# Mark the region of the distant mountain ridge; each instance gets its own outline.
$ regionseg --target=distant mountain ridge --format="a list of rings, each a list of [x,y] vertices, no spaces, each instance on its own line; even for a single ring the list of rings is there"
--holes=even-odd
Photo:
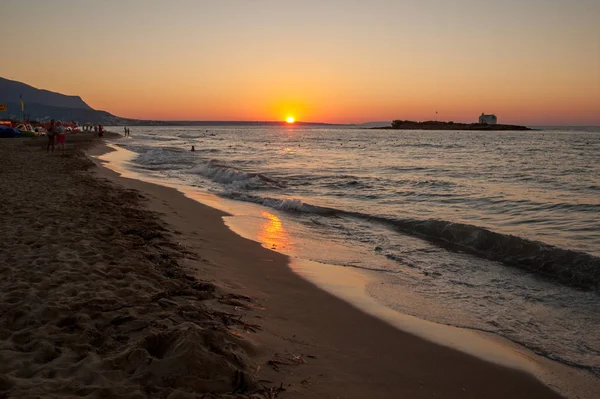
[[[68,95],[37,88],[24,83],[0,77],[0,104],[4,104],[8,107],[6,112],[0,112],[0,119],[22,120],[23,116],[32,120],[47,120],[51,119],[77,122],[81,124],[89,123],[109,125],[144,126],[251,126],[264,125],[271,126],[288,125],[282,121],[180,121],[142,120],[118,117],[107,112],[93,109],[78,95]],[[351,125],[322,123],[316,122],[304,122],[298,121],[295,125],[304,126],[322,127],[341,126],[353,126]],[[21,108],[20,99],[21,95],[25,105],[24,116]],[[387,123],[375,123],[378,125]]]
[[[19,120],[23,117],[20,101],[21,95],[25,106],[25,115],[31,120],[44,120],[53,119],[67,121],[75,121],[81,123],[119,124],[122,119],[104,111],[95,110],[84,101],[79,95],[68,95],[37,88],[24,83],[7,79],[0,77],[0,104],[6,104],[8,111],[0,113],[0,119],[9,118]]]
[[[91,110],[94,109],[84,102],[80,96],[71,95],[67,95],[33,87],[24,83],[3,78],[0,77],[0,103],[18,103],[21,95],[26,104],[31,103],[46,105],[57,107],[71,108]]]

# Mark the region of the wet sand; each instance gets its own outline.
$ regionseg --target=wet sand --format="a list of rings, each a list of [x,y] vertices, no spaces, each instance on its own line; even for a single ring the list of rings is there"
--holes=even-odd
[[[224,213],[188,198],[174,189],[121,177],[106,168],[97,168],[75,148],[86,149],[90,138],[69,139],[69,156],[47,155],[32,138],[0,142],[0,183],[2,187],[0,229],[5,233],[0,245],[0,394],[9,397],[165,397],[406,398],[557,398],[562,397],[527,373],[493,364],[399,330],[355,308],[299,277],[290,270],[287,257],[235,234],[223,224]],[[90,153],[106,151],[106,147],[96,146]]]

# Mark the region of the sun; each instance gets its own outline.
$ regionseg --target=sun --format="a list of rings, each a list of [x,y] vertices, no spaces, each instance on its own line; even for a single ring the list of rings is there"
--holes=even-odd
[[[295,118],[292,116],[288,116],[286,120],[287,123],[289,124],[293,124],[295,122]]]

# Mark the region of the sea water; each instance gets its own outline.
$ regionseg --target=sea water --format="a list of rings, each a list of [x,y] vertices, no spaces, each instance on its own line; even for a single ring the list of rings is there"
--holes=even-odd
[[[206,191],[232,200],[257,204],[265,209],[257,223],[256,238],[269,248],[315,262],[354,269],[369,274],[368,295],[389,308],[430,321],[494,333],[521,344],[549,358],[586,369],[600,376],[600,166],[600,128],[549,128],[519,132],[400,131],[291,126],[141,127],[132,129],[132,137],[118,144],[136,154],[127,167],[156,179],[163,179]]]

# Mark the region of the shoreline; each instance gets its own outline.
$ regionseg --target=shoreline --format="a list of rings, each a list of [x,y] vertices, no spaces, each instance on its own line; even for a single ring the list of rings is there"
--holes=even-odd
[[[228,214],[200,203],[173,188],[124,177],[84,155],[98,155],[109,148],[90,134],[69,135],[67,156],[44,152],[45,139],[4,139],[0,146],[0,181],[3,187],[0,252],[0,343],[0,397],[140,397],[257,399],[262,398],[303,398],[488,397],[560,398],[559,394],[529,373],[491,363],[420,337],[357,308],[293,272],[290,258],[234,233],[222,220]],[[576,372],[557,375],[556,384],[547,384],[571,397],[593,398],[596,391]],[[516,356],[544,368],[531,353],[521,352]],[[566,375],[578,390],[570,392],[562,383]],[[360,290],[360,283],[348,281],[348,287]]]
[[[528,350],[518,350],[517,345],[513,343],[513,348],[518,354],[518,356],[522,356],[524,358],[529,358],[529,357],[533,358],[537,357],[532,353],[528,353],[527,354]],[[355,313],[360,313],[364,316],[371,317],[373,316],[368,315],[356,310],[352,305],[348,305],[347,303],[344,303],[345,307],[350,308],[351,311]],[[564,385],[567,385],[571,387],[569,388],[573,388],[573,385],[580,385],[580,383],[584,382],[585,378],[583,378],[583,380],[579,380],[579,377],[574,379],[579,381],[577,383],[569,384],[568,383],[559,385],[563,385],[563,391],[565,391]],[[401,332],[402,328],[399,329],[401,330],[395,330],[400,332],[400,334],[410,335],[411,339],[422,340],[421,338],[417,337],[405,332]],[[383,323],[380,319],[381,318],[377,318],[375,323],[372,319],[371,322],[375,324],[380,323],[387,325],[385,326],[388,327],[390,326],[387,323]],[[285,278],[294,278],[298,280],[301,280],[298,275],[297,275],[293,273],[293,277],[288,276]],[[329,300],[341,301],[340,300],[337,296],[332,296],[334,297],[329,297]],[[309,283],[310,289],[315,290],[315,288],[320,291],[322,291],[314,285]],[[549,381],[556,377],[556,374],[554,377],[550,376],[547,377],[549,378],[544,378],[544,380],[548,382]],[[184,193],[177,192],[177,193],[173,195],[179,196],[183,196],[186,194]],[[545,364],[544,363],[544,367],[548,366],[550,362],[551,363],[554,363],[549,360],[545,359],[544,360],[549,363]],[[559,366],[564,368],[564,369],[560,371],[563,372],[568,368],[565,366],[561,365]],[[261,286],[260,282],[255,282],[254,286]],[[264,251],[269,252],[273,252],[268,250],[261,247],[261,250]],[[137,188],[139,184],[139,183],[132,184]],[[223,221],[219,221],[223,226],[221,227],[225,227]],[[452,350],[445,347],[440,347],[446,350]],[[429,342],[426,343],[434,346],[437,344],[433,344]],[[117,178],[120,179],[130,180],[131,179],[125,178]],[[142,187],[142,192],[144,189],[148,189],[148,187]],[[290,270],[286,265],[286,268],[289,274]],[[132,183],[129,180],[127,184],[128,186]],[[410,332],[412,333],[416,333],[418,332],[414,330]],[[462,353],[460,353],[461,355],[465,356],[469,356],[471,355],[466,355]],[[148,184],[152,185],[154,184],[148,183],[144,183],[141,185]],[[572,391],[571,389],[567,388],[565,389],[568,391]],[[537,361],[542,360],[540,359],[535,359],[534,362]],[[591,393],[589,397],[593,397],[593,392],[592,394]],[[232,234],[232,232],[228,230],[229,234]],[[309,290],[305,285],[305,290]],[[205,207],[208,205],[202,205],[201,206]],[[454,327],[449,327],[447,328],[451,329]],[[239,234],[239,231],[236,231],[237,234]],[[277,277],[280,278],[284,278],[281,276]],[[481,360],[477,359],[476,360],[481,362]],[[488,364],[489,363],[483,362],[484,364]],[[491,366],[496,367],[496,364]],[[355,315],[354,315],[353,317],[359,317]],[[156,189],[152,189],[153,192]],[[259,246],[261,245],[259,244],[255,244]],[[347,308],[345,311],[349,311]],[[365,308],[361,310],[365,311]],[[493,336],[491,340],[494,340]],[[323,289],[322,285],[320,288]],[[172,190],[174,189],[170,189],[168,190]],[[245,287],[246,289],[249,287]],[[436,323],[432,323],[430,324],[434,324]],[[563,383],[566,381],[562,381]],[[380,397],[384,397],[386,396],[382,396]],[[531,370],[528,371],[531,372]],[[574,370],[573,373],[575,373]],[[159,184],[161,183],[156,183]],[[490,338],[489,336],[488,339]],[[580,396],[583,397],[585,396]]]

